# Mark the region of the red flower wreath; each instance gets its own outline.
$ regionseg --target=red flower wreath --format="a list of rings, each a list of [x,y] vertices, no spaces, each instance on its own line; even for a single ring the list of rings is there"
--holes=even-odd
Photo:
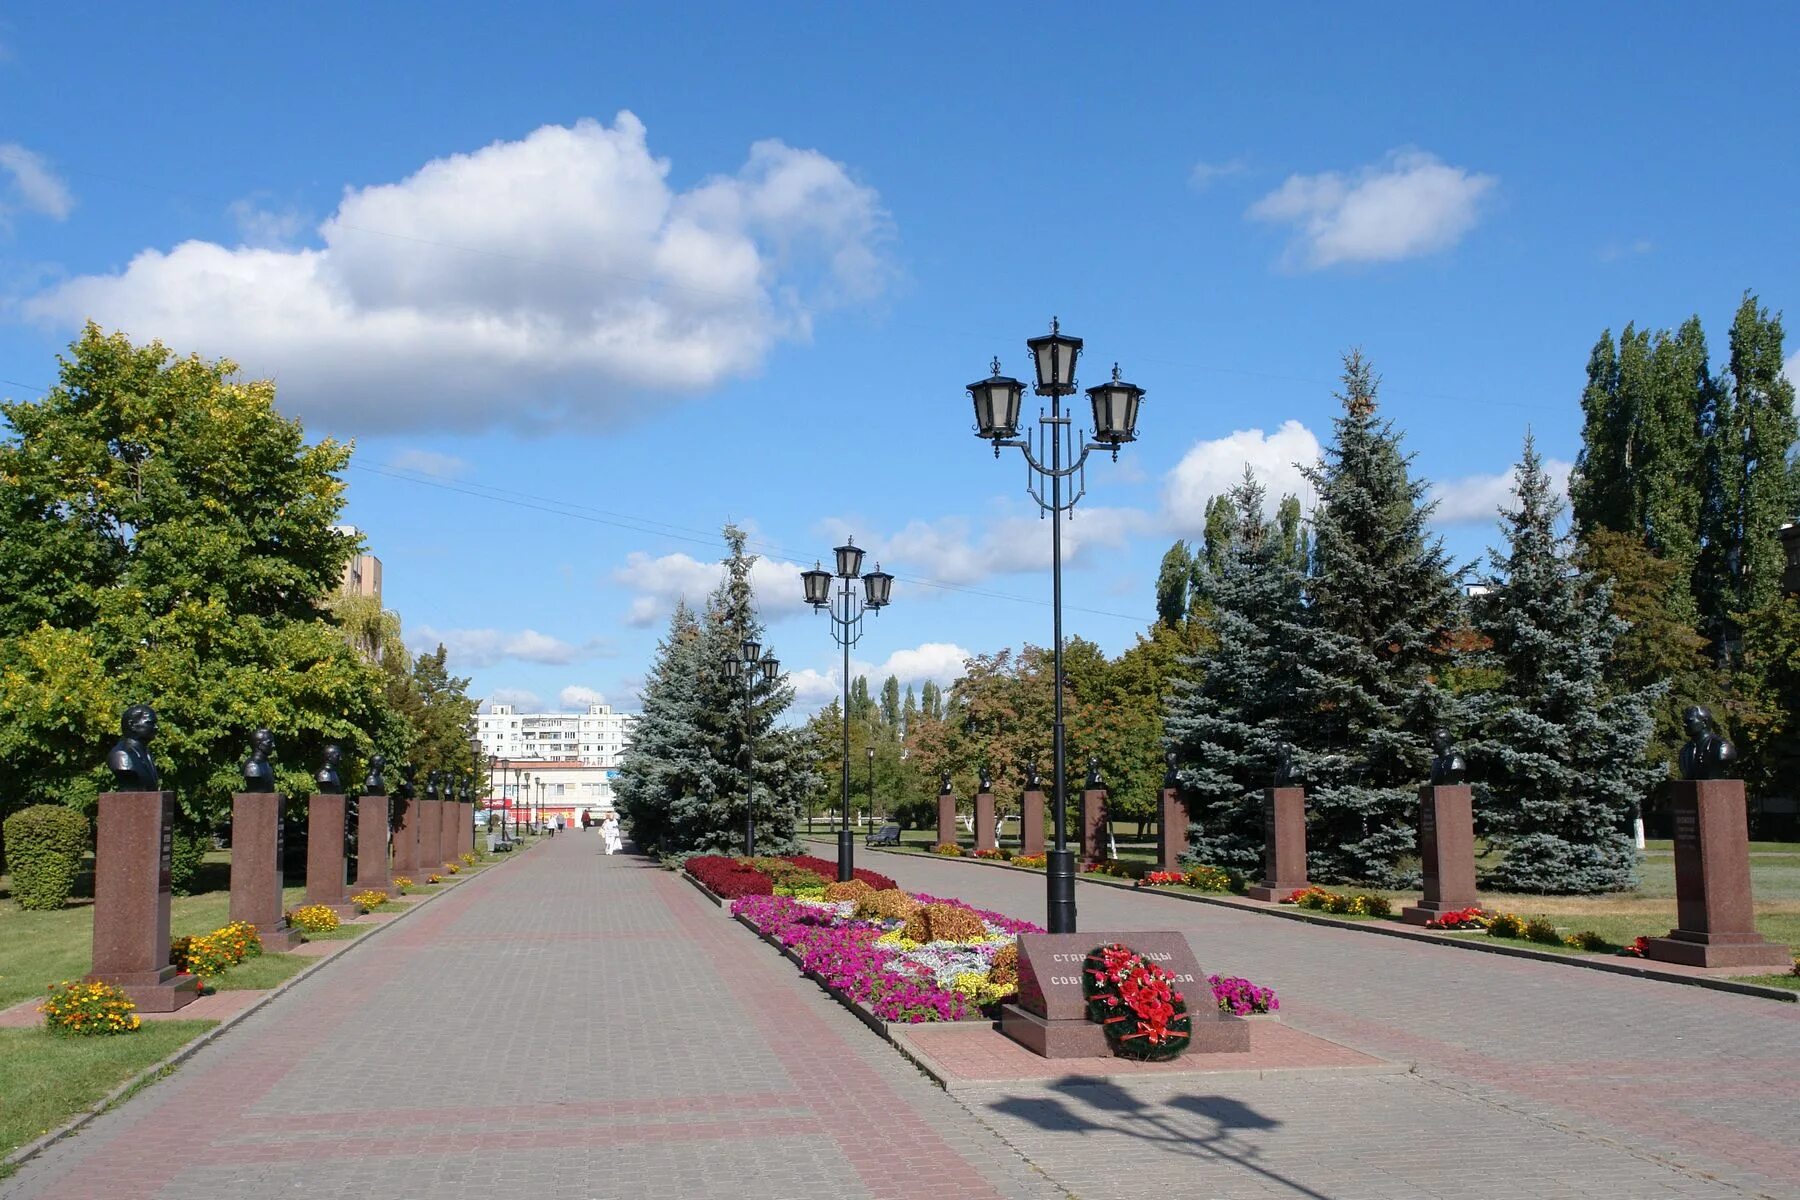
[[[1089,1019],[1101,1025],[1114,1055],[1149,1061],[1171,1060],[1186,1050],[1192,1026],[1183,995],[1173,988],[1173,975],[1166,969],[1146,961],[1136,952],[1117,942],[1096,948],[1086,956],[1083,969],[1083,988]]]

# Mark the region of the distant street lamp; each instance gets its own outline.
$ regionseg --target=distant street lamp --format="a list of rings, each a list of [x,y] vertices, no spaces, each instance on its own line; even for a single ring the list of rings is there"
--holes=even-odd
[[[872,835],[875,825],[875,810],[874,769],[876,753],[874,746],[870,745],[866,749],[868,773],[868,814],[869,828]]]
[[[746,802],[744,856],[755,856],[755,822],[753,728],[753,710],[756,691],[759,685],[770,689],[780,681],[780,662],[772,657],[763,657],[761,644],[753,639],[743,639],[737,655],[726,654],[721,664],[725,678],[739,688],[743,703],[744,723],[744,748],[746,767]]]
[[[528,771],[521,772],[519,801],[523,806],[525,820],[529,820],[530,799],[531,791],[531,777]],[[523,833],[523,829],[519,813],[515,811],[515,831]]]
[[[1039,415],[1036,436],[1020,438],[1018,428],[1023,383],[1000,373],[999,358],[993,360],[991,376],[966,386],[974,406],[977,436],[992,442],[996,459],[1004,445],[1018,448],[1028,464],[1027,490],[1052,520],[1053,648],[1053,781],[1054,849],[1047,854],[1047,925],[1050,933],[1076,933],[1075,858],[1067,843],[1063,671],[1061,522],[1064,510],[1071,511],[1085,492],[1085,463],[1091,450],[1110,451],[1116,462],[1119,447],[1136,439],[1136,421],[1144,390],[1121,380],[1115,363],[1110,381],[1087,389],[1093,420],[1092,439],[1081,442],[1078,455],[1072,418],[1061,414],[1061,399],[1077,391],[1075,367],[1084,342],[1060,333],[1059,323],[1053,318],[1049,335],[1026,339],[1036,373],[1036,394],[1051,398],[1050,415]],[[1073,477],[1075,493],[1064,503],[1062,482]],[[1044,496],[1042,479],[1050,480],[1050,498]],[[1041,461],[1047,445],[1050,462]],[[1073,461],[1064,466],[1065,451]]]
[[[838,840],[838,880],[845,883],[854,877],[854,839],[851,829],[849,730],[849,652],[862,635],[862,619],[865,609],[878,612],[890,602],[893,576],[881,570],[878,562],[875,570],[860,576],[863,587],[861,594],[851,583],[859,576],[864,552],[848,537],[845,545],[834,548],[836,578],[842,582],[835,595],[832,591],[833,574],[818,565],[802,574],[805,601],[816,611],[829,611],[833,638],[843,650],[843,718],[841,768],[841,823]]]

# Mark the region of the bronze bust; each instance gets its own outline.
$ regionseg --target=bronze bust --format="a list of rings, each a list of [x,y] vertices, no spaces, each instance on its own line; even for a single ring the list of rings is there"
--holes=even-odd
[[[1276,763],[1272,779],[1272,787],[1279,789],[1298,786],[1299,775],[1293,760],[1294,749],[1291,744],[1283,742],[1277,745],[1276,756]]]
[[[107,766],[113,772],[118,791],[158,791],[160,782],[159,771],[146,746],[158,729],[155,711],[147,704],[134,704],[124,712],[121,722],[121,737],[108,754]]]
[[[378,753],[371,757],[368,772],[362,784],[362,794],[374,796],[385,796],[387,791],[383,773],[386,758]]]
[[[1084,786],[1091,789],[1103,787],[1099,762],[1097,756],[1090,756],[1088,763],[1088,773]]]
[[[985,763],[979,768],[979,782],[978,791],[986,793],[991,793],[993,785],[991,771]]]
[[[1174,788],[1179,785],[1178,770],[1178,754],[1174,749],[1170,749],[1165,752],[1164,758],[1165,764],[1165,774],[1163,780],[1163,788]]]
[[[1433,745],[1436,752],[1430,766],[1430,783],[1434,786],[1460,785],[1466,781],[1467,765],[1465,759],[1455,747],[1450,732],[1442,727],[1433,732]]]
[[[1040,790],[1041,784],[1038,770],[1035,760],[1028,760],[1023,766],[1026,790]]]
[[[1681,749],[1679,762],[1683,780],[1708,780],[1730,778],[1729,769],[1737,760],[1737,750],[1731,742],[1713,729],[1713,718],[1708,707],[1695,705],[1684,710],[1683,720],[1690,739]]]
[[[401,769],[401,781],[396,793],[402,801],[409,801],[416,796],[416,766],[410,762],[406,762]]]
[[[427,800],[434,801],[439,800],[439,792],[441,772],[437,770],[433,770],[427,773],[425,795]]]
[[[948,795],[953,793],[953,789],[951,772],[946,771],[941,774],[940,788],[939,795]]]
[[[336,743],[328,743],[324,748],[322,765],[314,775],[316,793],[325,794],[342,794],[343,787],[339,773],[342,751]]]
[[[251,753],[241,766],[245,793],[269,793],[275,790],[274,774],[270,759],[275,749],[275,741],[272,732],[266,728],[256,730],[251,737]]]

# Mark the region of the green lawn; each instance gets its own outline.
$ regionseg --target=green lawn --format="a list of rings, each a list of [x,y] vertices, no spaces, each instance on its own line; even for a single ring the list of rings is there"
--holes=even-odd
[[[79,1111],[89,1108],[124,1081],[170,1054],[217,1023],[212,1021],[171,1020],[147,1022],[135,1033],[106,1037],[57,1037],[39,1028],[0,1030],[0,1157],[52,1129]]]
[[[292,954],[265,954],[248,959],[228,969],[222,978],[209,981],[209,986],[219,991],[268,989],[278,986],[307,967],[318,959]]]

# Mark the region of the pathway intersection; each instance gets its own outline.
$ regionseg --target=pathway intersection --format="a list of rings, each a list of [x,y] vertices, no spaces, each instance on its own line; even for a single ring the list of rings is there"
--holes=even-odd
[[[1205,1084],[1204,1077],[1124,1087],[1006,1084],[948,1095],[680,878],[633,857],[604,857],[596,835],[560,837],[461,885],[394,927],[364,939],[208,1045],[182,1068],[0,1181],[0,1198],[30,1198],[511,1197],[821,1197],[1287,1197],[1800,1196],[1793,1120],[1800,1109],[1800,1014],[1793,1005],[1329,930],[1146,895],[1081,887],[1083,929],[1177,928],[1188,932],[1204,967],[1276,986],[1289,1024],[1369,1053],[1419,1064],[1416,1074]],[[867,861],[910,887],[1029,917],[1041,910],[1042,877],[887,854]]]

